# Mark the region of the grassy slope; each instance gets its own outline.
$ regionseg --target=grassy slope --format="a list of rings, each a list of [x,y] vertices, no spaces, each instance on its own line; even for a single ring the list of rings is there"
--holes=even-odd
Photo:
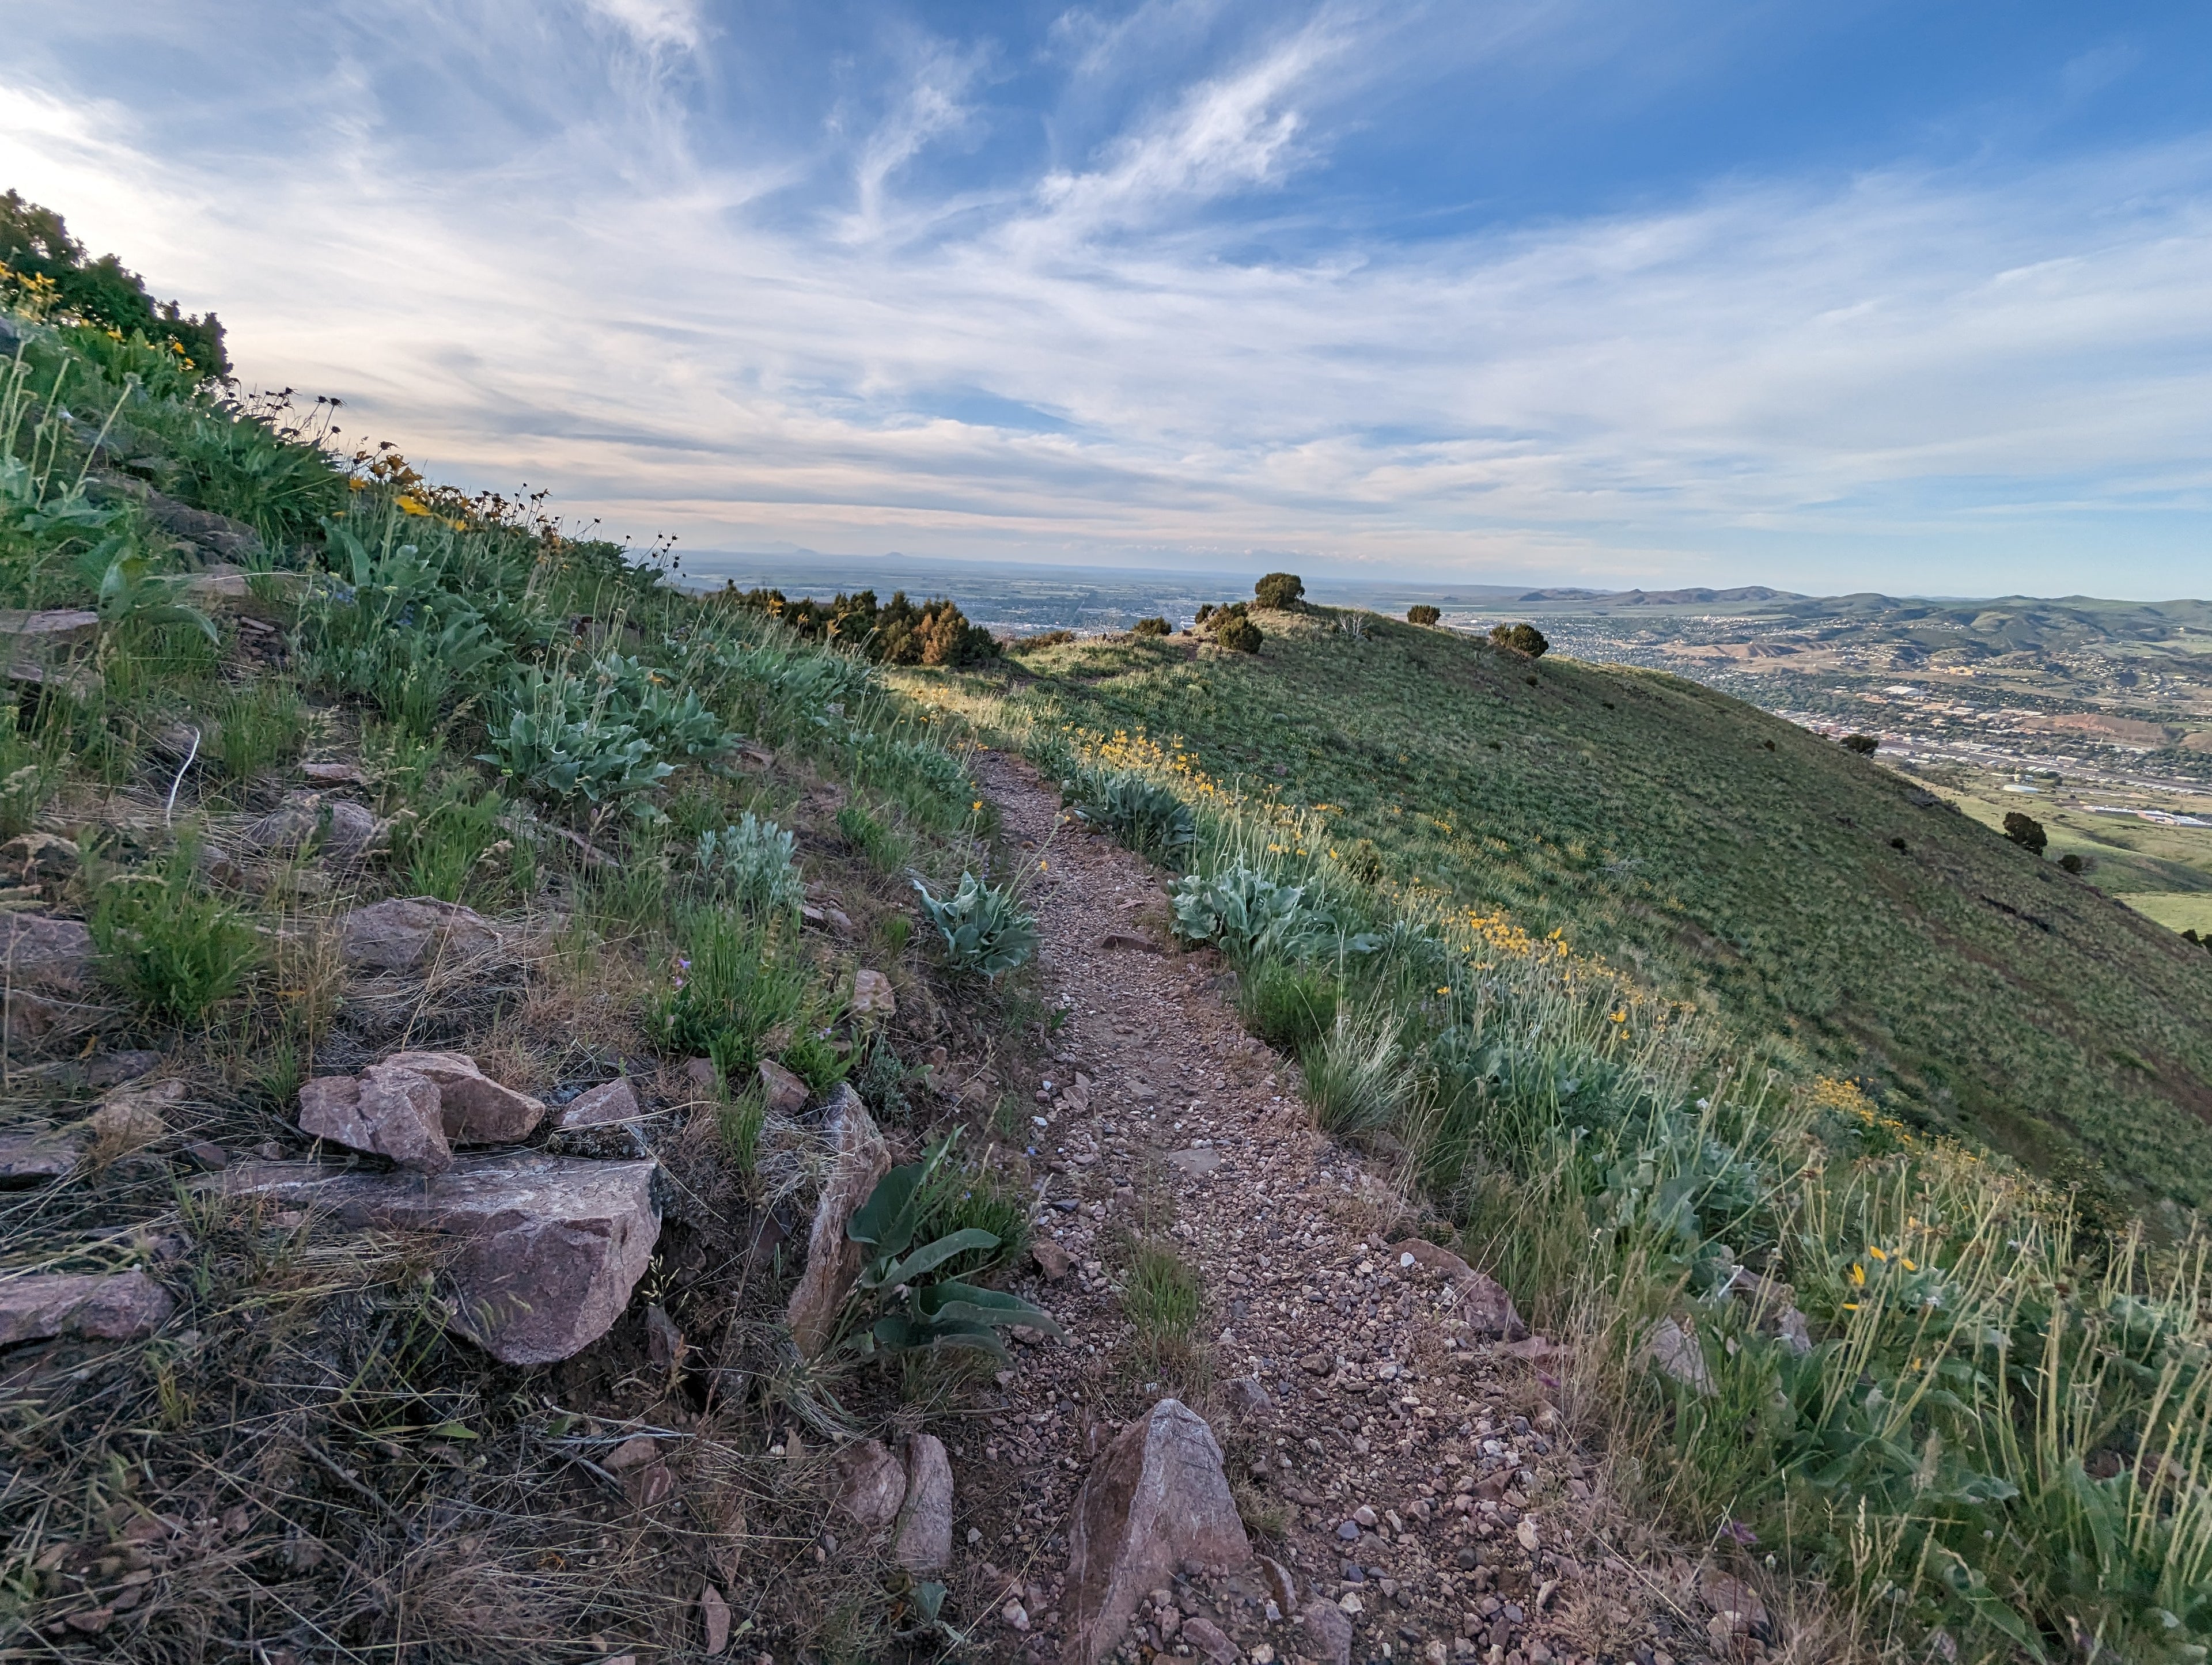
[[[1831,744],[1722,695],[1659,673],[1514,657],[1449,634],[1371,620],[1364,640],[1329,630],[1322,619],[1275,619],[1258,659],[1195,650],[1188,640],[1085,641],[1026,656],[1038,679],[1025,697],[1081,726],[1182,734],[1210,774],[1276,779],[1285,801],[1330,805],[1341,844],[1371,836],[1392,878],[1510,910],[1524,923],[1626,960],[1673,993],[1706,996],[1743,1031],[1783,1036],[1824,1068],[1869,1073],[1929,1122],[1980,1136],[2047,1170],[2085,1155],[2117,1180],[2200,1206],[2212,1194],[2212,966],[2200,951],[1960,814],[1911,803],[1911,785]]]

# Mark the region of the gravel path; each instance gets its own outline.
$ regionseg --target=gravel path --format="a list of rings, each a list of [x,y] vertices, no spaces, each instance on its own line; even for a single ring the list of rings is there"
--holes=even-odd
[[[1548,1660],[1688,1660],[1710,1655],[1704,1611],[1685,1595],[1686,1563],[1654,1577],[1593,1548],[1595,1464],[1565,1435],[1536,1342],[1510,1352],[1468,1322],[1479,1308],[1452,1267],[1409,1262],[1395,1244],[1401,1203],[1357,1155],[1312,1131],[1290,1066],[1244,1033],[1224,995],[1218,957],[1173,951],[1160,875],[1118,845],[1060,822],[1057,793],[1019,758],[988,752],[975,765],[1013,842],[1044,857],[1029,894],[1041,917],[1042,989],[1066,1010],[1047,1079],[1009,1084],[1036,1097],[1034,1162],[1041,1178],[1037,1268],[1025,1289],[1062,1322],[1073,1341],[1018,1346],[1000,1412],[969,1426],[952,1445],[964,1506],[963,1612],[995,1611],[979,1639],[992,1653],[1057,1659],[1065,1524],[1089,1457],[1163,1391],[1179,1389],[1213,1425],[1249,1523],[1273,1525],[1255,1545],[1288,1565],[1298,1603],[1333,1602],[1352,1619],[1352,1658],[1528,1665]],[[1203,1656],[1226,1641],[1255,1662],[1329,1655],[1267,1589],[1235,1579],[1221,1589],[1181,1581],[1131,1640],[1144,1650]],[[1193,1358],[1147,1374],[1117,1289],[1136,1237],[1170,1242],[1206,1291]],[[1747,1636],[1729,1644],[1729,1659],[1759,1655]]]

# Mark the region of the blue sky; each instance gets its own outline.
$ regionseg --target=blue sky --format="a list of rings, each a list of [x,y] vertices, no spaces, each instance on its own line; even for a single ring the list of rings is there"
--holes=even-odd
[[[341,395],[359,432],[469,486],[544,485],[577,520],[696,550],[772,547],[1513,582],[1767,583],[1816,591],[2204,595],[2212,569],[2212,10],[2184,5],[1575,3],[738,4],[710,0],[398,0],[372,9],[288,0],[1,2],[0,174],[192,306],[219,308],[247,380]]]

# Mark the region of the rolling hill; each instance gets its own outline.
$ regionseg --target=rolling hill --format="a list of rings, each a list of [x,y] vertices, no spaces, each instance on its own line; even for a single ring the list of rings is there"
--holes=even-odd
[[[1006,692],[1039,720],[1182,737],[1210,775],[1270,782],[1282,799],[1328,816],[1343,860],[1369,839],[1390,879],[1511,912],[1523,924],[1628,964],[1664,992],[1710,1005],[1746,1037],[1771,1037],[1820,1070],[1861,1076],[1908,1121],[2008,1152],[2033,1169],[2116,1194],[2202,1207],[2212,1185],[2212,957],[1887,769],[1721,693],[1655,671],[1524,658],[1467,638],[1360,614],[1263,614],[1267,641],[1258,656],[1224,653],[1188,635],[1082,641],[1026,651]]]

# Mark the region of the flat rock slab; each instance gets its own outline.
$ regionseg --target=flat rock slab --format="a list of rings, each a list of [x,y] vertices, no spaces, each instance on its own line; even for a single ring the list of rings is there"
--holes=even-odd
[[[602,1337],[619,1318],[651,1258],[660,1224],[651,1161],[601,1162],[517,1152],[460,1158],[437,1176],[336,1172],[313,1164],[246,1163],[201,1183],[234,1196],[256,1196],[325,1208],[348,1225],[438,1231],[467,1240],[453,1269],[461,1301],[457,1326],[504,1363],[527,1365],[565,1360]]]
[[[1212,1147],[1194,1147],[1170,1152],[1165,1160],[1187,1176],[1198,1177],[1211,1174],[1221,1165],[1224,1158],[1218,1150]]]
[[[926,1433],[916,1433],[908,1442],[905,1470],[906,1483],[893,1556],[908,1571],[925,1575],[942,1572],[951,1562],[954,1484],[947,1452],[940,1438]]]
[[[368,1153],[386,1156],[404,1168],[433,1175],[451,1167],[454,1158],[445,1131],[440,1089],[428,1076],[408,1069],[374,1064],[359,1077],[312,1078],[300,1087],[300,1128],[307,1134]]]
[[[346,966],[368,970],[409,971],[435,957],[463,961],[497,949],[501,939],[495,927],[471,909],[432,897],[392,898],[346,914],[340,927],[340,955]]]
[[[108,1274],[35,1274],[0,1282],[0,1346],[69,1334],[101,1340],[127,1340],[150,1334],[174,1311],[174,1300],[143,1270]]]
[[[1065,1601],[1069,1620],[1064,1657],[1069,1665],[1094,1665],[1115,1653],[1138,1606],[1187,1561],[1219,1569],[1241,1568],[1252,1559],[1249,1543],[1224,1475],[1221,1450],[1205,1420],[1178,1401],[1165,1398],[1119,1434],[1095,1464],[1076,1499],[1069,1529],[1069,1563]]]
[[[66,1024],[70,1003],[91,991],[94,975],[94,951],[88,927],[84,922],[33,913],[0,913],[0,990],[4,990],[6,1036],[12,1041],[36,1041]]]

